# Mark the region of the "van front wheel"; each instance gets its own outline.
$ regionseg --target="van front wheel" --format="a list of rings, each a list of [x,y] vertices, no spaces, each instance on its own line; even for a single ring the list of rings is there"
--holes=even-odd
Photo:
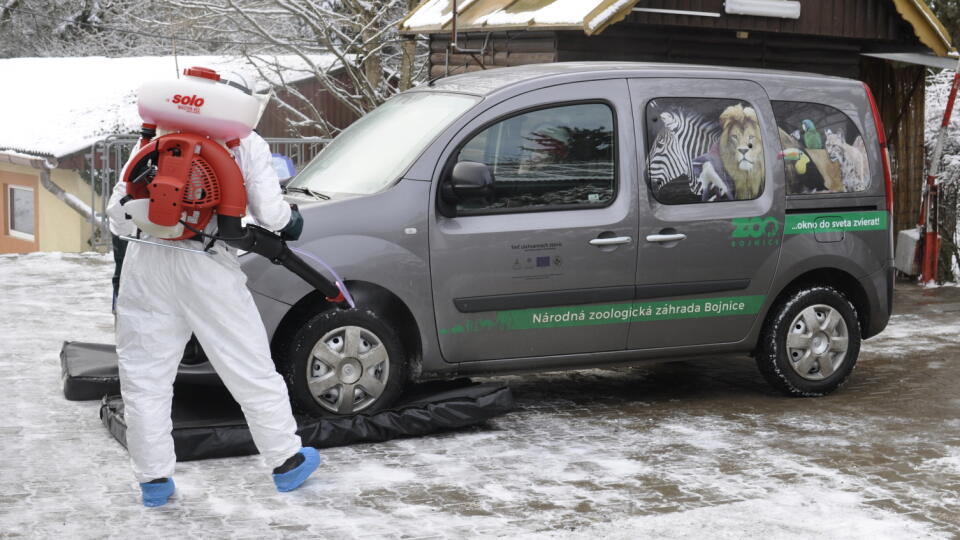
[[[348,415],[377,412],[393,404],[401,392],[406,378],[407,363],[401,343],[390,325],[371,311],[359,309],[342,310],[336,309],[318,315],[306,322],[295,335],[287,358],[280,361],[278,367],[287,383],[292,403],[298,411],[314,416]]]
[[[855,307],[833,287],[815,286],[801,289],[789,295],[774,306],[765,324],[756,358],[759,369],[768,383],[785,394],[808,397],[826,395],[843,385],[853,370],[859,354],[861,338],[860,328]]]

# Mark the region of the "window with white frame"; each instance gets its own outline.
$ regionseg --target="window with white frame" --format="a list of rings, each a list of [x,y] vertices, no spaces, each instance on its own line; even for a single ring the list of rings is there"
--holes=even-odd
[[[33,241],[35,237],[34,225],[35,221],[34,190],[30,187],[9,185],[7,195],[8,206],[7,210],[8,220],[7,226],[10,236],[26,240]]]

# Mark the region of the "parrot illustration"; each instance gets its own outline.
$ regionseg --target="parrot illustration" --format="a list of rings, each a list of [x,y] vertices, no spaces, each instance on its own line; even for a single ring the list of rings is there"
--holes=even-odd
[[[817,130],[812,120],[806,119],[802,121],[804,147],[811,149],[823,149],[824,147],[821,134]]]
[[[806,174],[807,166],[810,162],[810,159],[808,155],[798,148],[788,148],[779,153],[777,157],[787,161],[795,161],[795,170],[801,175]]]

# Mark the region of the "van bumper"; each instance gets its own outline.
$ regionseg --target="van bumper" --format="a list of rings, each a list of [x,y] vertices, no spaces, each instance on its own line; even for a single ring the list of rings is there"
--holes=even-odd
[[[862,330],[862,339],[868,339],[882,332],[888,324],[892,311],[894,274],[894,268],[891,262],[885,268],[859,280],[864,291],[869,305],[869,314],[867,323]]]

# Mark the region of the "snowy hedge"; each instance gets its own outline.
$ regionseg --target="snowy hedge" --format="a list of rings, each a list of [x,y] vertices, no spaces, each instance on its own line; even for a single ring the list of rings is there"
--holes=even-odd
[[[941,253],[940,280],[947,281],[956,281],[960,256],[956,247],[957,241],[956,226],[958,210],[960,203],[958,196],[960,189],[960,107],[955,106],[944,145],[941,161],[940,180],[940,205],[941,236],[944,241]],[[954,74],[953,70],[944,70],[928,77],[926,91],[925,118],[925,146],[928,159],[932,155],[942,120]]]

